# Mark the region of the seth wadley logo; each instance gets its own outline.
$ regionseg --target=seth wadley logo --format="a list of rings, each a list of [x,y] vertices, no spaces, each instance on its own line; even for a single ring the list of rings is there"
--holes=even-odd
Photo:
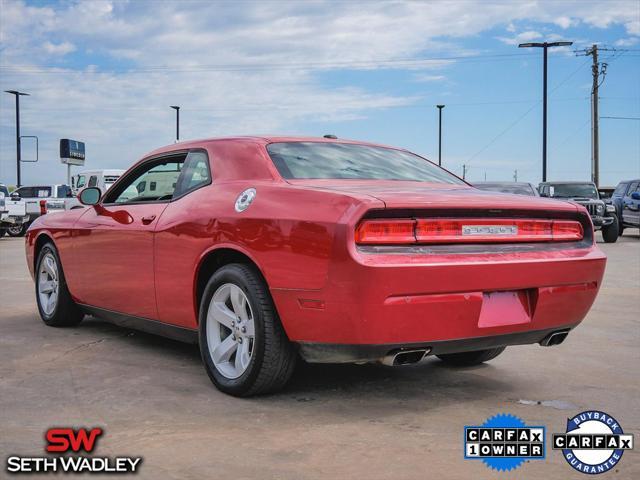
[[[43,456],[37,457],[12,455],[7,458],[6,471],[12,474],[31,473],[104,473],[119,474],[136,473],[142,462],[142,457],[100,457],[78,454],[82,451],[89,453],[93,452],[97,445],[99,438],[104,432],[102,428],[96,427],[91,429],[81,428],[77,429],[69,428],[51,428],[45,433],[46,447],[46,453],[63,455],[69,453],[74,454],[66,456]]]

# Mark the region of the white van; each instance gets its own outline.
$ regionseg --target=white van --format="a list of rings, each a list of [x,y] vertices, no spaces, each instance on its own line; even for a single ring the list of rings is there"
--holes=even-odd
[[[75,196],[84,188],[89,187],[99,187],[103,193],[111,187],[111,185],[126,171],[121,169],[99,169],[97,170],[85,170],[80,172],[72,177],[72,190]]]

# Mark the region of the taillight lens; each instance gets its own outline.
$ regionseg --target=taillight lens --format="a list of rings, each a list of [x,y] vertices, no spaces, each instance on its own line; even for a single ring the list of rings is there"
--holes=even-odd
[[[415,232],[416,220],[367,220],[360,223],[355,232],[355,239],[357,244],[400,244],[415,243]]]
[[[40,200],[39,204],[40,210],[40,215],[45,215],[47,212],[47,205],[46,200]]]
[[[434,219],[400,220],[366,220],[360,223],[356,231],[356,244],[430,244],[463,243],[503,243],[559,241],[580,241],[584,235],[582,225],[576,221],[551,220],[458,218],[438,218]]]

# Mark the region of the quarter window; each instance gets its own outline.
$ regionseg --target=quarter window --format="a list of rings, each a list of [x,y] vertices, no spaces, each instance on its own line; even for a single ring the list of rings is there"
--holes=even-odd
[[[92,176],[89,178],[88,187],[93,187],[97,186],[97,176]]]

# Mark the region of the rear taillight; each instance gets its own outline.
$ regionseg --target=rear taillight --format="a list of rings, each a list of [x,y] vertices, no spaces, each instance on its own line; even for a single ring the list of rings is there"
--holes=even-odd
[[[436,219],[394,220],[365,220],[358,225],[355,236],[357,244],[435,244],[458,243],[503,243],[559,241],[581,241],[584,234],[582,226],[578,221],[553,220],[453,218],[434,218]]]
[[[368,220],[360,223],[356,230],[355,235],[356,243],[361,244],[400,244],[415,243],[415,230],[416,220]]]
[[[40,215],[45,215],[47,212],[47,205],[46,200],[40,200],[39,204],[40,208]]]

